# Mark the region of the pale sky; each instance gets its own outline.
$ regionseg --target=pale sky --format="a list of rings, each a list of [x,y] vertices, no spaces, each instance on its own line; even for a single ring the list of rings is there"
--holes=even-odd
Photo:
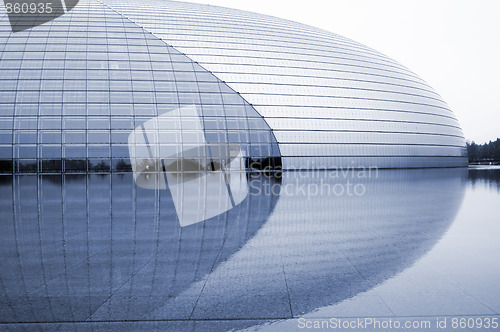
[[[187,1],[241,9],[289,19],[321,28],[347,37],[380,51],[409,68],[426,81],[441,95],[455,113],[462,127],[466,138],[481,143],[500,137],[500,0],[494,0],[359,0],[310,0],[306,1],[268,0],[189,0]]]

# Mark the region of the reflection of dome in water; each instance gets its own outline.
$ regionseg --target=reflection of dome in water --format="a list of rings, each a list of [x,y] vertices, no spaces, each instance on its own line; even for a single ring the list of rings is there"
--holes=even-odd
[[[176,303],[189,303],[189,294],[203,286],[203,292],[191,318],[201,318],[208,313],[213,318],[245,318],[247,308],[257,317],[287,317],[301,315],[323,306],[331,305],[370,289],[407,268],[431,249],[452,223],[463,199],[467,169],[447,170],[382,171],[362,179],[351,178],[352,172],[340,179],[331,179],[329,173],[305,175],[297,172],[285,173],[282,180],[280,198],[272,214],[266,223],[247,244],[212,272],[207,281],[195,283],[186,291],[148,317],[163,314]],[[334,195],[333,188],[347,188],[349,184],[362,184],[366,190],[363,195]],[[323,186],[323,193],[315,191]],[[327,187],[332,190],[328,196]]]
[[[463,134],[451,110],[429,86],[406,68],[374,50],[343,37],[308,26],[267,16],[217,7],[171,1],[82,0],[72,11],[51,22],[22,32],[12,34],[5,14],[0,22],[1,37],[0,98],[0,168],[2,172],[20,171],[71,172],[91,171],[102,172],[130,170],[127,136],[130,132],[148,120],[187,106],[195,106],[203,124],[205,137],[208,143],[239,143],[249,160],[262,162],[253,166],[282,165],[286,168],[364,166],[391,167],[464,166],[466,162]],[[172,143],[181,144],[180,127],[161,128],[172,131]]]
[[[2,219],[15,221],[6,223],[1,236],[4,264],[12,268],[0,271],[8,306],[1,321],[117,320],[216,319],[255,317],[273,319],[298,315],[345,299],[367,290],[408,267],[429,250],[443,234],[453,220],[463,197],[466,169],[445,170],[379,171],[378,177],[333,179],[327,175],[307,177],[302,173],[286,172],[280,184],[262,176],[249,178],[250,194],[240,205],[210,220],[181,228],[177,221],[170,192],[148,190],[135,186],[131,174],[80,176],[20,176],[14,183],[8,177],[0,184],[2,208]],[[305,188],[317,185],[346,186],[347,182],[365,185],[366,192],[361,196],[319,194],[309,197]],[[266,193],[271,186],[282,188],[278,198]],[[235,320],[228,323],[233,327],[252,323]]]
[[[215,267],[244,245],[263,225],[273,210],[278,198],[265,193],[261,186],[279,185],[279,180],[253,175],[248,179],[253,179],[247,198],[236,207],[205,222],[183,227],[179,224],[170,191],[143,189],[135,185],[131,173],[115,175],[68,175],[20,176],[14,181],[8,176],[0,176],[0,201],[2,221],[11,221],[3,227],[1,236],[2,264],[11,268],[0,270],[0,279],[5,291],[6,307],[0,305],[0,322],[84,321],[99,309],[109,311],[109,317],[122,314],[141,317],[189,287],[192,283],[203,279]],[[111,302],[107,302],[112,295],[118,295]],[[123,299],[121,292],[126,290],[127,294]]]
[[[303,178],[300,173],[284,172],[282,182],[245,172],[250,167],[282,166],[286,168],[375,166],[379,168],[464,166],[466,162],[463,135],[453,114],[437,94],[411,71],[377,52],[346,38],[290,21],[230,9],[171,1],[82,0],[72,11],[44,25],[12,34],[5,14],[0,21],[0,173],[64,173],[36,176],[0,176],[0,216],[4,226],[0,235],[3,268],[0,273],[3,296],[0,318],[1,322],[59,321],[224,318],[246,318],[250,311],[258,318],[288,318],[344,299],[368,289],[406,268],[434,245],[453,219],[463,194],[462,170],[381,172],[378,178],[357,179],[367,188],[362,196],[324,194],[308,196],[303,186],[345,186],[346,179],[311,177]],[[99,172],[93,175],[69,174]]]

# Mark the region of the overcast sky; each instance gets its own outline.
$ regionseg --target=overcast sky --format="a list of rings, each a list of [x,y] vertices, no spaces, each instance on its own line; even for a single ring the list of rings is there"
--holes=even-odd
[[[453,110],[462,126],[466,138],[481,143],[500,137],[500,0],[365,0],[314,0],[300,1],[278,0],[189,0],[188,1],[222,6],[247,10],[289,19],[319,27],[355,40],[373,48],[385,54],[409,68],[426,81],[440,94]]]

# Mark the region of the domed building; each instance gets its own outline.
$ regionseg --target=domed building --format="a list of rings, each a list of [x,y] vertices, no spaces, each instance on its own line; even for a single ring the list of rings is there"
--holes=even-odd
[[[259,14],[213,6],[171,1],[81,0],[75,8],[59,18],[28,30],[13,33],[5,13],[0,20],[0,168],[3,173],[20,172],[123,172],[156,165],[144,165],[135,158],[169,159],[185,159],[186,154],[198,159],[197,170],[207,167],[200,160],[209,158],[213,170],[219,157],[219,164],[236,160],[247,169],[274,167],[293,169],[376,167],[383,168],[458,167],[467,165],[465,141],[456,117],[438,94],[413,72],[378,52],[344,37],[306,25]]]
[[[416,265],[449,230],[463,201],[467,168],[376,171],[376,177],[362,168],[429,168],[466,166],[467,160],[463,133],[451,110],[427,84],[403,66],[368,47],[329,32],[282,19],[226,8],[164,0],[64,0],[55,19],[22,20],[22,26],[12,26],[13,16],[0,12],[0,174],[0,251],[2,255],[0,321],[4,328],[147,330],[234,330],[313,313],[370,291]],[[367,307],[375,303],[377,312],[392,312],[382,297],[367,297]],[[283,172],[279,170],[332,169],[324,172]],[[455,300],[465,293],[458,291],[450,293]]]

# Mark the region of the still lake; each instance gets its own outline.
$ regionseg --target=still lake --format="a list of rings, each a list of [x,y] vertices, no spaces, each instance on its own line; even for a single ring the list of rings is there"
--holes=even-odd
[[[132,174],[84,175],[0,175],[0,328],[19,330],[29,327],[69,330],[92,329],[120,329],[225,330],[245,328],[271,330],[289,330],[297,328],[297,318],[366,317],[480,317],[500,317],[500,169],[478,169],[377,170],[372,173],[348,172],[286,172],[279,176],[253,175],[248,177],[248,195],[240,204],[226,212],[202,222],[181,227],[169,190],[146,190],[135,185]]]

